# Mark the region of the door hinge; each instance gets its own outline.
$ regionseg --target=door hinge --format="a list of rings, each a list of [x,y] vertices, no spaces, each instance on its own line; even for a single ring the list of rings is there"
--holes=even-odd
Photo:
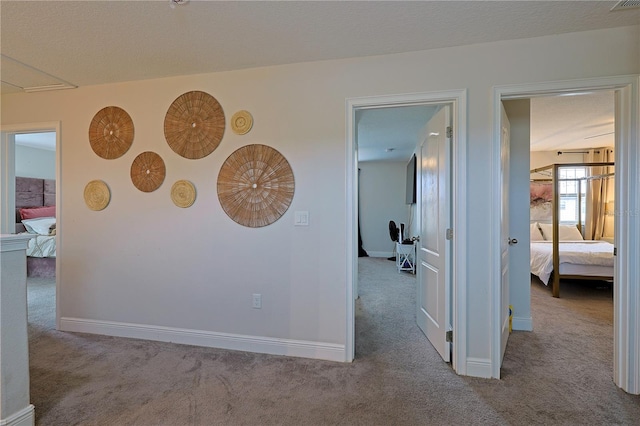
[[[453,332],[454,331],[450,330],[446,332],[446,342],[453,342]]]
[[[451,228],[447,228],[446,230],[446,234],[445,238],[448,240],[452,240],[453,238],[453,229]]]
[[[448,126],[446,130],[446,137],[448,138],[452,138],[453,136],[453,130],[451,126]]]
[[[613,251],[613,255],[616,256],[617,256],[617,247],[614,247]]]

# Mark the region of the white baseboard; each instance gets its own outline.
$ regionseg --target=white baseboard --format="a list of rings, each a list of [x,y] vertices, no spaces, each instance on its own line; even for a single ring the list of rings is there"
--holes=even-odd
[[[513,330],[524,331],[532,331],[533,329],[532,321],[532,317],[515,317],[514,315],[512,322],[512,328]]]
[[[4,419],[0,419],[0,426],[33,426],[35,423],[34,406],[30,404],[26,407],[18,412]]]
[[[474,377],[487,378],[492,378],[492,368],[490,359],[478,358],[473,358],[469,357],[466,361],[466,375]]]
[[[206,347],[299,357],[344,362],[346,358],[345,345],[328,343],[243,335],[167,327],[76,318],[62,317],[60,321],[60,331],[76,332],[159,341]]]
[[[371,251],[367,251],[369,257],[377,257],[375,258],[381,257],[386,258],[391,257],[395,254],[392,252],[385,252]]]

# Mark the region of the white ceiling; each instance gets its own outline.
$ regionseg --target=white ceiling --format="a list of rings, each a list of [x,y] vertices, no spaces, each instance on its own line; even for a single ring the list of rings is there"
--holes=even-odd
[[[171,9],[169,1],[20,1],[2,0],[0,10],[2,94],[20,92],[26,87],[53,86],[71,87],[258,67],[300,62],[386,54],[640,24],[640,8],[611,12],[617,1],[225,1],[191,1]]]

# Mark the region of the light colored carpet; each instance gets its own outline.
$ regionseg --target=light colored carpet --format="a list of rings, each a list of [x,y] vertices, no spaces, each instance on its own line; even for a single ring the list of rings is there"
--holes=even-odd
[[[457,376],[439,357],[415,324],[415,276],[395,271],[395,264],[385,259],[360,258],[360,296],[356,308],[356,360],[350,364],[337,363],[75,333],[65,333],[54,330],[54,285],[50,279],[29,279],[29,320],[31,392],[38,425],[410,425],[637,424],[640,417],[640,398],[623,392],[612,383],[612,314],[611,291],[563,284],[561,299],[553,299],[546,287],[532,282],[534,333],[515,332],[511,335],[500,381]]]

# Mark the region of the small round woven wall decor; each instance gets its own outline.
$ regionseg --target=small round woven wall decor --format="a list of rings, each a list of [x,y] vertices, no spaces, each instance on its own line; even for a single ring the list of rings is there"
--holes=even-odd
[[[281,153],[266,145],[255,144],[242,147],[232,153],[224,162],[219,173],[217,184],[218,197],[224,211],[232,220],[244,226],[255,228],[270,225],[279,219],[288,209],[293,198],[295,187],[295,182],[293,173],[289,163]]]
[[[232,116],[231,121],[231,125],[232,129],[235,133],[239,135],[243,135],[247,133],[251,130],[253,124],[253,120],[252,116],[247,110],[242,110],[237,112]]]
[[[155,152],[147,151],[138,155],[134,160],[132,164],[130,173],[132,181],[135,187],[144,192],[153,192],[161,186],[165,178],[166,172],[165,164],[161,157]]]
[[[200,91],[191,91],[179,96],[170,106],[166,114],[164,122],[164,130],[165,138],[172,150],[182,157],[190,159],[198,159],[203,158],[210,154],[220,145],[225,129],[225,118],[223,109],[216,99],[207,93]]]
[[[182,208],[186,208],[191,206],[195,201],[196,197],[196,193],[194,185],[190,181],[186,180],[177,180],[173,185],[171,189],[171,198],[175,205]]]
[[[100,180],[92,180],[85,186],[84,193],[84,200],[89,209],[97,212],[106,208],[110,201],[110,190],[104,181]]]
[[[126,153],[133,143],[134,135],[134,128],[132,119],[127,112],[120,108],[115,106],[109,106],[102,109],[96,113],[91,122],[89,128],[89,138],[90,144],[94,152],[103,159],[114,159],[120,157]]]

